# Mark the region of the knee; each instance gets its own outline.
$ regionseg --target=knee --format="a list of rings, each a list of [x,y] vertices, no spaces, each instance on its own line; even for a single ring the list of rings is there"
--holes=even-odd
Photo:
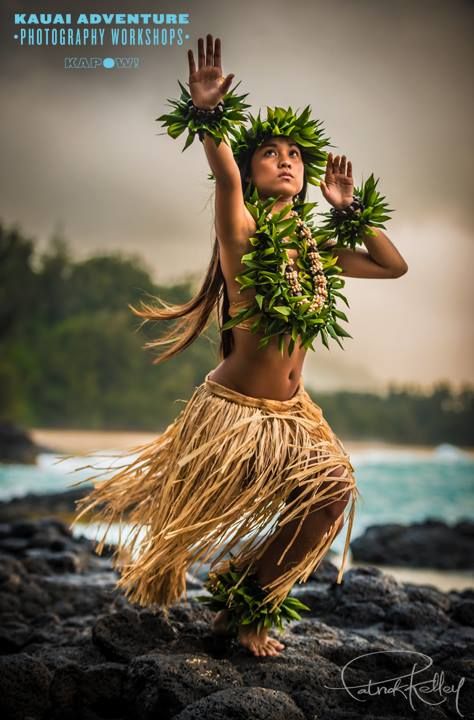
[[[325,499],[319,504],[323,506],[321,509],[330,520],[335,521],[343,515],[345,509],[351,498],[352,490],[348,487],[352,485],[352,481],[347,483],[342,480],[332,484],[331,490],[330,494],[334,494],[334,499],[329,498]],[[339,466],[331,471],[331,477],[337,477],[344,478],[348,472],[343,466]]]

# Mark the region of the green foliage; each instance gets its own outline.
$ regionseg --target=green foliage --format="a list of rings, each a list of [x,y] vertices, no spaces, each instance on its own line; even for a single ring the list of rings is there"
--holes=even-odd
[[[175,305],[189,300],[194,290],[187,284],[157,287],[139,259],[113,255],[93,257],[82,261],[72,261],[66,244],[57,240],[37,259],[32,241],[25,238],[17,228],[8,230],[0,224],[0,418],[38,427],[99,428],[158,431],[173,420],[193,391],[216,361],[219,338],[215,323],[184,352],[159,366],[152,365],[152,355],[142,349],[145,341],[157,336],[162,323],[140,329],[140,320],[130,312],[128,305],[147,295],[160,297]],[[392,386],[385,395],[351,392],[319,393],[314,396],[334,430],[346,440],[370,439],[413,444],[433,444],[448,442],[462,446],[474,446],[471,429],[474,425],[474,388],[467,385],[456,393],[447,381],[428,392],[413,386]]]
[[[306,178],[309,184],[317,185],[324,172],[327,159],[326,147],[335,147],[329,143],[329,138],[325,136],[322,126],[322,121],[310,119],[312,107],[308,106],[299,114],[290,107],[286,109],[281,107],[267,107],[267,117],[263,120],[260,113],[255,117],[249,113],[247,117],[250,126],[234,128],[231,144],[234,156],[238,164],[242,167],[255,150],[268,138],[272,136],[278,136],[289,137],[299,145],[304,163]]]
[[[277,198],[260,199],[256,188],[246,205],[257,225],[256,233],[249,241],[254,249],[242,256],[241,263],[248,268],[235,277],[243,290],[253,287],[256,291],[255,299],[249,307],[245,308],[224,324],[223,329],[228,329],[245,319],[255,317],[250,332],[262,334],[258,348],[266,347],[274,337],[279,337],[280,352],[284,352],[284,333],[291,335],[288,345],[288,355],[292,355],[297,341],[302,346],[314,350],[313,343],[318,336],[327,349],[329,339],[333,339],[342,347],[339,337],[352,337],[337,323],[338,319],[347,321],[347,316],[336,306],[339,298],[348,305],[347,300],[340,291],[346,282],[339,275],[341,268],[336,265],[337,259],[331,252],[319,249],[320,258],[326,279],[328,296],[324,306],[319,310],[308,310],[314,294],[307,255],[308,247],[296,236],[297,217],[285,217],[292,208],[289,204],[276,213],[272,212]],[[298,297],[291,294],[290,287],[284,275],[283,269],[286,263],[287,251],[292,248],[300,250],[297,265],[303,295]],[[315,241],[318,245],[326,240],[326,235],[318,232],[312,221],[312,211],[317,203],[300,203],[292,207],[310,230]],[[283,243],[284,236],[289,236],[288,242]]]
[[[348,247],[354,250],[357,245],[362,245],[364,235],[373,235],[372,227],[385,228],[384,222],[390,219],[389,213],[395,212],[384,202],[385,198],[376,189],[379,179],[375,180],[372,173],[364,184],[363,182],[360,188],[355,187],[353,195],[362,202],[363,210],[344,218],[340,213],[331,211],[321,214],[326,220],[321,226],[321,230],[333,235],[337,241],[336,247]]]
[[[33,244],[23,238],[18,230],[6,231],[0,225],[0,238],[3,305],[2,350],[0,357],[0,418],[42,427],[101,428],[157,431],[172,421],[180,409],[179,400],[185,400],[213,364],[219,339],[217,328],[213,326],[182,354],[157,367],[152,364],[153,355],[142,348],[146,341],[160,335],[170,322],[159,323],[159,328],[139,328],[141,320],[131,313],[128,304],[138,306],[138,300],[150,294],[178,304],[188,301],[193,292],[189,284],[161,287],[153,284],[149,273],[138,258],[119,255],[101,255],[77,262],[72,260],[65,242],[55,238],[45,252],[35,259]]]
[[[249,574],[249,567],[244,571],[239,571],[234,562],[230,560],[228,572],[222,573],[210,572],[205,588],[210,592],[210,596],[202,595],[197,596],[196,600],[208,606],[211,611],[230,610],[228,627],[231,631],[237,632],[239,625],[256,623],[257,633],[264,628],[276,627],[280,633],[284,631],[284,621],[301,620],[298,610],[310,610],[310,608],[294,597],[287,596],[278,606],[272,608],[272,603],[263,602],[265,593],[253,574]]]
[[[430,393],[415,385],[399,386],[392,384],[387,392],[383,395],[342,391],[325,394],[312,394],[316,402],[324,408],[324,414],[328,421],[338,434],[347,440],[370,440],[419,445],[431,445],[447,442],[463,447],[472,447],[474,443],[474,388],[466,384],[456,392],[447,381],[437,382]]]
[[[0,222],[0,341],[4,341],[8,337],[15,332],[22,320],[27,316],[33,300],[37,295],[35,285],[36,277],[32,267],[32,258],[34,250],[32,241],[23,237],[17,227],[8,230]]]
[[[250,106],[243,102],[247,94],[237,96],[233,90],[228,92],[224,97],[222,102],[223,108],[222,114],[217,114],[206,119],[197,117],[193,111],[193,106],[191,96],[188,90],[179,82],[181,93],[180,99],[166,101],[175,109],[171,112],[160,116],[156,120],[162,122],[162,127],[167,127],[167,132],[174,140],[187,130],[188,134],[183,151],[192,144],[196,135],[205,132],[209,133],[214,139],[217,145],[225,138],[229,138],[231,131],[246,119],[243,111]]]

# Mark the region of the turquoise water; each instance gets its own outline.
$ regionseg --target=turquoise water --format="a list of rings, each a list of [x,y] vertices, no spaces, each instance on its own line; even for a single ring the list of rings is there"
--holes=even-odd
[[[403,451],[373,449],[352,453],[351,458],[361,496],[354,522],[352,538],[359,536],[368,525],[392,522],[409,523],[429,518],[435,518],[450,523],[466,518],[474,519],[474,460],[466,453],[450,445],[439,445],[427,456],[420,457],[408,448]],[[109,452],[87,458],[69,458],[58,463],[58,455],[40,454],[37,466],[9,465],[0,465],[0,500],[5,500],[32,492],[37,493],[60,492],[70,488],[73,483],[96,474],[102,469],[129,461],[133,456],[118,458]],[[345,539],[345,528],[334,541],[333,548],[336,552],[342,552]],[[91,525],[85,533],[94,538],[97,529]],[[85,528],[78,525],[77,532],[84,532]],[[108,538],[113,542],[114,530]]]

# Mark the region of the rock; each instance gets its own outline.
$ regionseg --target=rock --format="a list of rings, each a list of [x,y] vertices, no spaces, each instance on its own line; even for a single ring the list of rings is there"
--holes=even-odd
[[[86,494],[87,490],[85,487],[81,489],[73,489],[58,493],[44,494],[29,493],[23,496],[0,502],[0,522],[5,523],[12,522],[19,518],[30,519],[35,520],[44,517],[49,521],[52,514],[68,518],[73,516],[76,508],[75,502],[81,498]],[[61,522],[55,519],[55,522]]]
[[[398,524],[375,525],[367,527],[363,535],[352,540],[350,544],[353,560],[357,562],[364,562],[412,567],[434,568],[448,570],[474,569],[474,522],[468,519],[461,520],[451,527],[442,521],[434,519],[428,519],[422,522],[406,526]]]
[[[0,657],[0,710],[2,717],[11,720],[24,720],[28,717],[42,718],[49,707],[49,691],[51,676],[44,664],[40,661],[24,653],[21,653]]]
[[[225,659],[217,660],[204,655],[179,653],[175,655],[155,653],[134,658],[129,666],[125,695],[133,699],[130,711],[134,717],[146,718],[158,717],[172,717],[196,701],[218,691],[243,685],[240,673]]]
[[[237,718],[241,720],[305,720],[304,714],[286,694],[280,691],[259,687],[222,690],[193,703],[172,719],[175,720],[215,720],[223,720],[227,718]]]
[[[176,629],[164,617],[160,610],[155,614],[149,611],[144,610],[140,612],[130,609],[125,610],[104,616],[98,619],[93,628],[92,635],[94,642],[109,660],[127,661],[136,656],[167,644],[176,637]]]
[[[32,439],[31,435],[24,429],[10,422],[4,421],[0,421],[0,462],[20,464],[35,464],[38,455],[42,448],[36,445]]]
[[[203,593],[200,577],[189,573],[188,602],[177,602],[166,614],[159,609],[132,606],[116,586],[117,575],[107,558],[95,556],[93,543],[71,535],[66,525],[53,519],[18,521],[0,525],[0,539],[22,541],[23,545],[4,543],[0,558],[0,678],[0,717],[65,720],[69,718],[131,720],[139,719],[182,720],[189,718],[303,718],[385,720],[415,713],[422,720],[467,716],[474,699],[472,671],[474,589],[443,593],[432,586],[397,582],[394,577],[373,566],[349,568],[340,584],[336,584],[337,568],[326,558],[307,584],[296,585],[295,594],[312,609],[288,625],[281,638],[286,649],[277,657],[255,657],[234,640],[216,637],[211,631],[213,612],[193,599],[193,592]],[[458,714],[455,691],[436,687],[429,696],[430,706],[415,696],[413,709],[408,703],[406,691],[393,694],[391,682],[408,677],[415,663],[418,680],[443,686],[458,687]],[[386,692],[369,693],[378,681]]]

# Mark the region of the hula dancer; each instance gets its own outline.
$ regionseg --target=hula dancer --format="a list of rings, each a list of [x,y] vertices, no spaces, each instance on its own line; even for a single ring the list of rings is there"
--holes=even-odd
[[[152,442],[134,449],[138,456],[107,480],[95,481],[93,490],[79,502],[77,519],[92,512],[107,524],[128,522],[132,529],[126,539],[120,539],[114,560],[121,573],[118,584],[133,603],[165,609],[186,595],[186,570],[193,564],[213,560],[201,601],[217,612],[213,631],[232,634],[255,655],[277,655],[285,646],[267,633],[270,627],[282,631],[284,621],[298,619],[305,606],[289,594],[295,582],[305,582],[327,553],[333,541],[348,519],[345,547],[337,580],[341,584],[359,491],[350,458],[318,406],[305,391],[301,374],[307,350],[351,337],[340,323],[349,321],[342,309],[344,276],[364,278],[396,278],[408,271],[406,262],[382,230],[390,212],[372,175],[358,188],[354,188],[351,161],[327,151],[331,146],[319,120],[312,119],[309,105],[300,113],[290,108],[268,108],[265,118],[248,114],[244,96],[229,90],[234,76],[222,74],[220,40],[208,35],[206,41],[199,39],[197,63],[189,50],[189,91],[181,84],[181,97],[170,102],[172,110],[158,119],[174,139],[187,132],[185,148],[199,137],[215,181],[215,241],[211,260],[199,293],[184,305],[170,305],[162,300],[130,309],[145,322],[176,319],[174,327],[145,348],[168,347],[153,360],[157,364],[183,351],[206,327],[215,309],[221,333],[220,364],[207,375],[171,425]],[[332,208],[315,222],[316,203],[305,202],[307,183],[317,185]]]

